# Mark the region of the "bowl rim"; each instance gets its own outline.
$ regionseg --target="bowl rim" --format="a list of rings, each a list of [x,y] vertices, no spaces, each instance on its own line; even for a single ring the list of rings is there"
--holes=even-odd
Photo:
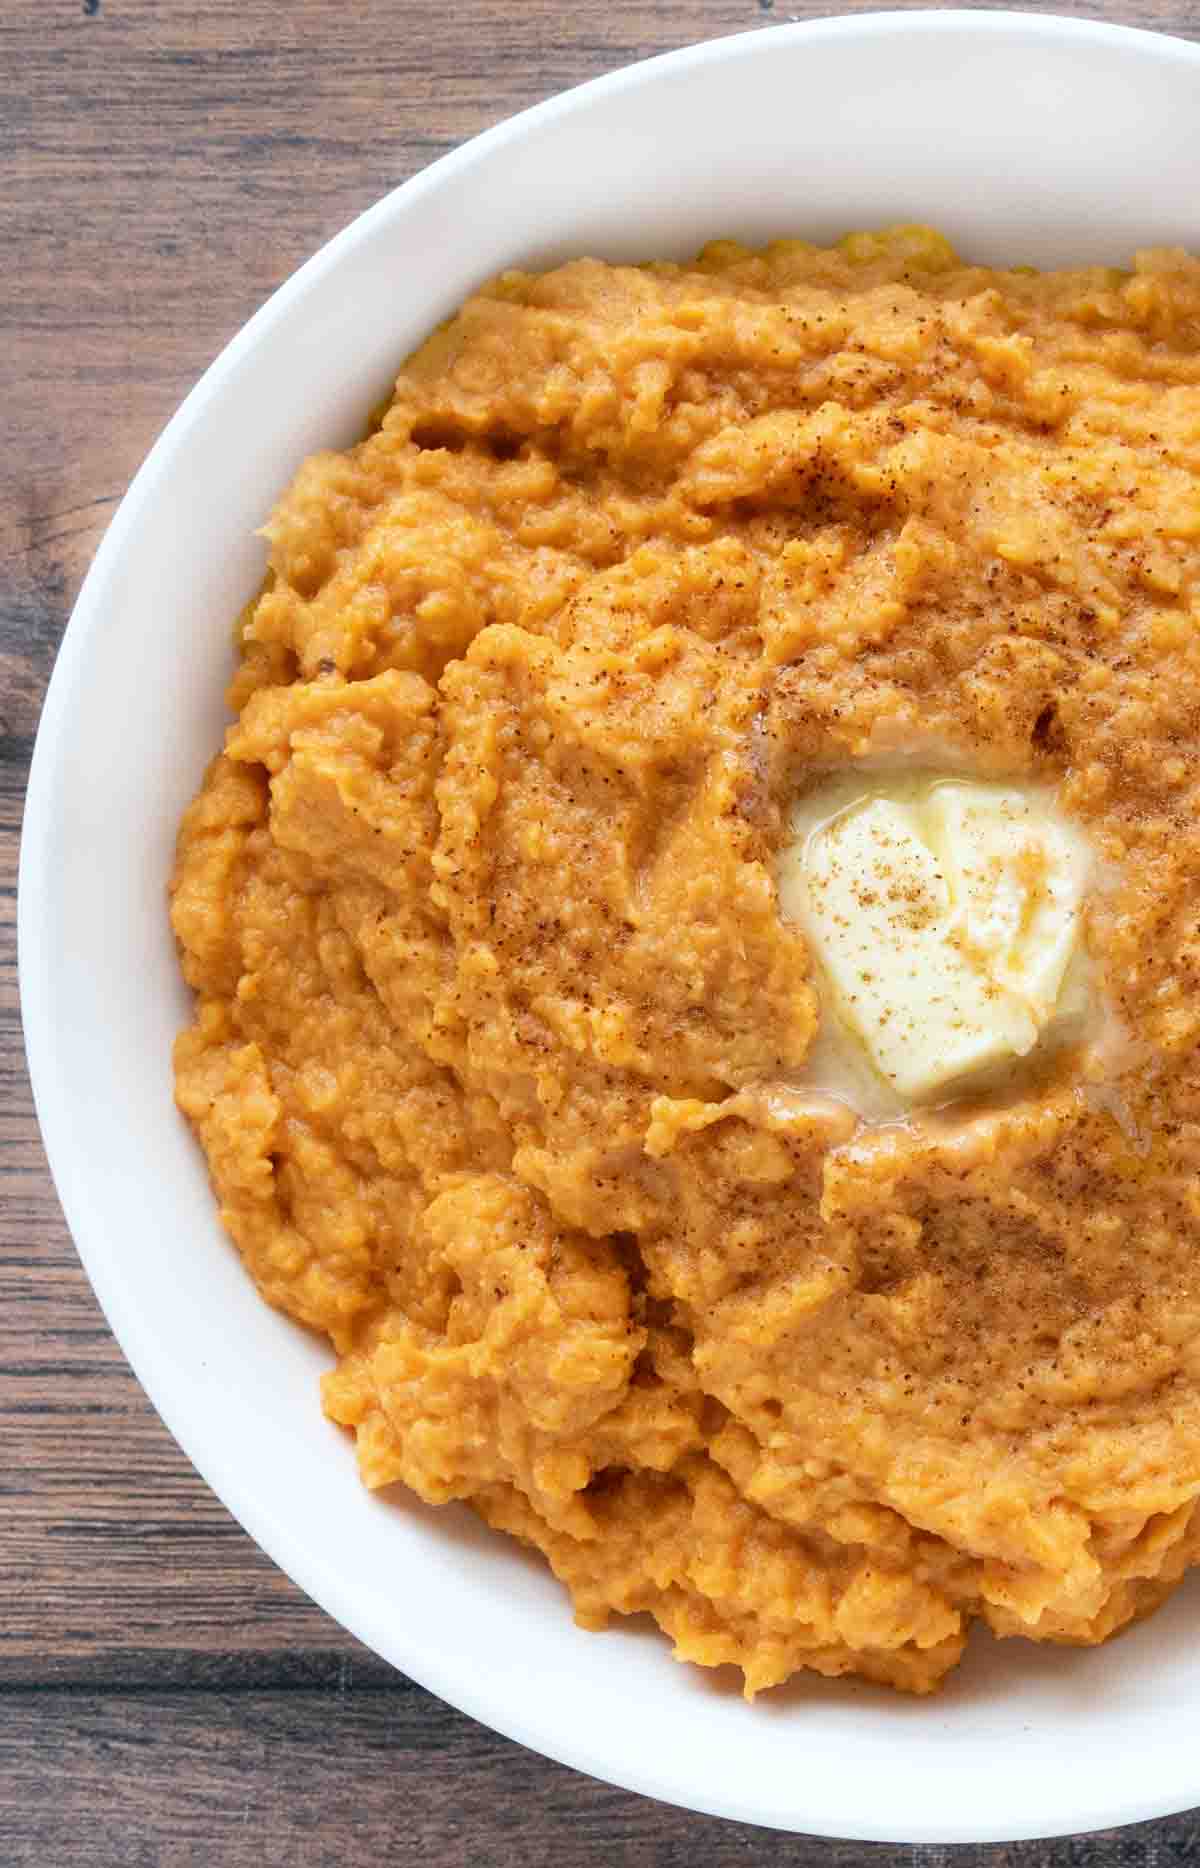
[[[513,142],[604,95],[617,95],[711,63],[761,56],[765,41],[875,40],[893,33],[936,36],[957,31],[1123,49],[1200,71],[1200,44],[1146,28],[1046,12],[955,8],[871,11],[810,20],[774,21],[642,59],[557,93],[469,138],[380,197],[292,272],[220,351],[167,423],[125,492],[83,581],[58,650],[41,711],[26,790],[18,875],[17,936],[20,1007],[33,1100],[48,1163],[73,1243],[109,1325],[144,1392],[190,1463],[272,1561],[342,1626],[430,1691],[489,1728],[553,1760],[606,1782],[691,1811],[762,1826],[785,1828],[783,1821],[715,1785],[702,1792],[679,1771],[615,1761],[556,1720],[552,1707],[539,1718],[516,1716],[502,1684],[447,1662],[416,1619],[382,1643],[371,1614],[343,1595],[333,1568],[294,1544],[294,1533],[259,1504],[252,1479],[199,1421],[175,1407],[168,1363],[130,1289],[90,1249],[89,1176],[59,1096],[53,1057],[54,981],[40,951],[37,926],[47,887],[52,781],[77,683],[84,643],[104,622],[108,585],[152,492],[173,465],[203,407],[308,288],[410,203]],[[901,1838],[865,1813],[848,1828],[809,1831],[854,1840],[943,1844],[1037,1839],[1125,1825],[1184,1811],[1200,1796],[1200,1769],[1164,1808],[1163,1797],[1105,1783],[1087,1806],[1085,1831],[1040,1822],[991,1822],[966,1834],[960,1824],[930,1824]]]

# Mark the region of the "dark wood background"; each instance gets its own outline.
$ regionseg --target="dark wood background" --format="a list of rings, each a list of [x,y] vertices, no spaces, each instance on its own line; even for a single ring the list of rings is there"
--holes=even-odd
[[[15,974],[15,874],[23,787],[42,695],[73,598],[117,500],[160,428],[206,364],[279,281],[355,213],[460,140],[529,103],[622,63],[693,40],[839,8],[803,0],[194,0],[0,0],[0,1287],[0,1868],[363,1866],[586,1868],[628,1859],[645,1868],[752,1868],[765,1863],[941,1867],[952,1852],[964,1868],[1128,1868],[1200,1860],[1200,1819],[1185,1817],[1101,1837],[992,1849],[885,1849],[780,1836],[659,1807],[542,1761],[451,1711],[361,1649],[279,1575],[189,1469],[126,1368],[78,1266],[44,1165],[24,1069]],[[1072,9],[1068,9],[1200,38],[1200,6],[1181,0],[1112,0]]]

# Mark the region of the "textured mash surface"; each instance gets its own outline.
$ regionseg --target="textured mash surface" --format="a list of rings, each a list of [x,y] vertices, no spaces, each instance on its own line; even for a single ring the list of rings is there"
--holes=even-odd
[[[806,1667],[931,1690],[958,1658],[972,1617],[1003,1634],[1093,1643],[1154,1606],[1200,1551],[1200,264],[1172,251],[1142,254],[1129,272],[997,273],[963,266],[936,235],[912,228],[821,251],[789,241],[758,255],[721,243],[688,267],[574,263],[542,277],[507,274],[472,300],[410,360],[378,430],[352,451],[309,459],[272,516],[268,585],[242,621],[232,729],[181,829],[172,915],[197,1010],[176,1048],[178,1099],[206,1151],[223,1219],[265,1297],[333,1340],[326,1410],[355,1431],[364,1480],[460,1500],[544,1551],[586,1626],[649,1610],[688,1660],[739,1665],[751,1693]],[[1105,867],[1086,927],[1096,977],[1128,1039],[1111,1081],[1093,1082],[1070,1056],[1036,1090],[963,1120],[871,1129],[795,1090],[817,1022],[806,944],[778,913],[773,871],[793,799],[811,775],[932,743],[977,775],[1051,784]]]

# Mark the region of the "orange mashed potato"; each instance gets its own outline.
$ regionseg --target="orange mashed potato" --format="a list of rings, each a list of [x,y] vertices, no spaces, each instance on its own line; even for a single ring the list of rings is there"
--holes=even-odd
[[[269,522],[270,576],[242,621],[231,730],[181,828],[171,910],[196,1014],[176,1046],[177,1097],[207,1156],[223,1220],[265,1298],[333,1342],[324,1408],[354,1432],[364,1481],[461,1501],[545,1553],[586,1627],[648,1610],[688,1661],[737,1665],[751,1694],[806,1668],[929,1692],[956,1663],[973,1620],[1004,1636],[1096,1643],[1160,1602],[1200,1549],[1200,263],[1172,250],[1141,253],[1129,271],[984,271],[919,227],[815,247],[712,245],[692,265],[571,263],[542,277],[510,272],[481,291],[405,366],[383,418],[361,446],[308,459]],[[1072,1052],[1002,1101],[875,1126],[802,1082],[820,1006],[804,937],[779,913],[775,868],[793,799],[813,775],[931,745],[952,748],[957,770],[1048,786],[1103,870],[1085,913],[1089,965],[1126,1043],[1104,1078]]]

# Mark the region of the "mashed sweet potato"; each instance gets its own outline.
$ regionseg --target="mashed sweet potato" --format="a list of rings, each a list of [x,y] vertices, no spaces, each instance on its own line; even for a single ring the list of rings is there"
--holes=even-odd
[[[966,266],[927,229],[812,246],[710,247],[692,266],[573,263],[541,277],[509,273],[481,292],[407,364],[379,427],[357,448],[308,460],[269,522],[270,578],[242,621],[231,731],[181,829],[171,912],[197,1011],[176,1045],[178,1100],[206,1151],[223,1220],[264,1296],[333,1342],[325,1409],[355,1431],[363,1479],[457,1500],[544,1551],[585,1625],[648,1609],[688,1660],[741,1667],[750,1694],[804,1667],[929,1691],[957,1661],[973,1618],[1001,1634],[1094,1643],[1156,1605],[1200,1552],[1200,267],[1176,251],[1142,253],[1129,271],[997,272]],[[812,773],[950,747],[958,769],[1049,786],[1104,868],[1086,915],[1090,965],[1125,1045],[1103,1077],[1071,1053],[1043,1080],[991,1106],[875,1127],[802,1083],[819,1009],[804,938],[779,912],[774,870],[792,799]]]

